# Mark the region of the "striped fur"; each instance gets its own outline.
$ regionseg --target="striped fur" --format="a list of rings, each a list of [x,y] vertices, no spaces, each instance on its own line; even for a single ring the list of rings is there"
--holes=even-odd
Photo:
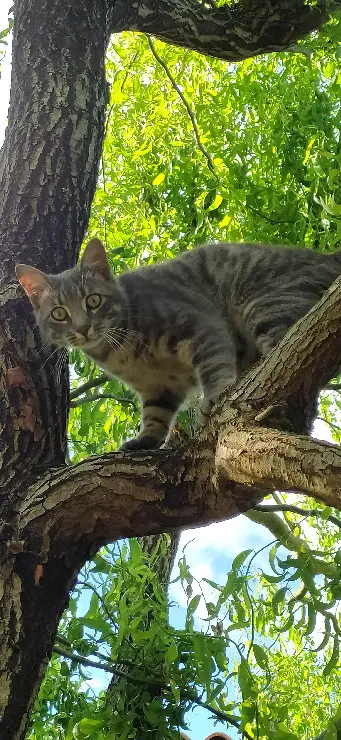
[[[99,240],[91,240],[78,266],[59,275],[47,276],[31,267],[17,266],[17,274],[33,305],[42,335],[55,345],[78,347],[98,363],[108,374],[119,378],[134,389],[141,399],[143,414],[141,431],[137,438],[126,443],[124,449],[154,448],[162,444],[166,439],[178,410],[193,392],[203,394],[205,409],[249,367],[273,348],[292,324],[306,313],[341,272],[341,253],[323,255],[307,249],[278,247],[250,244],[234,244],[220,243],[199,247],[164,263],[152,265],[114,277],[110,272],[104,249]],[[99,295],[102,302],[98,308],[89,310],[85,305],[86,295]],[[64,321],[55,321],[50,313],[57,306],[66,308],[67,315]]]

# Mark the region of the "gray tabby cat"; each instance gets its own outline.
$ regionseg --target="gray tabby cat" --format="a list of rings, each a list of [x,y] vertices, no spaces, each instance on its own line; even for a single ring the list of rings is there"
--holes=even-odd
[[[41,334],[53,344],[81,349],[110,375],[117,377],[134,389],[141,399],[143,410],[142,430],[136,438],[125,443],[123,449],[145,449],[158,447],[165,441],[178,410],[194,390],[203,393],[205,401],[211,403],[249,367],[272,349],[284,335],[290,326],[306,313],[341,272],[341,253],[323,255],[307,249],[275,247],[261,245],[220,243],[199,247],[164,263],[147,266],[116,277],[111,273],[104,247],[98,239],[93,239],[87,246],[78,266],[57,275],[46,275],[33,267],[22,265],[16,267],[17,276],[32,303]]]

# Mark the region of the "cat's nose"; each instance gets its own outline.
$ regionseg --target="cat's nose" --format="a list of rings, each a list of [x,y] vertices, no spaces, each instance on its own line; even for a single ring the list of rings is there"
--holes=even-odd
[[[79,326],[75,332],[77,339],[82,340],[87,339],[88,337],[88,335],[89,327],[84,325],[85,326]]]

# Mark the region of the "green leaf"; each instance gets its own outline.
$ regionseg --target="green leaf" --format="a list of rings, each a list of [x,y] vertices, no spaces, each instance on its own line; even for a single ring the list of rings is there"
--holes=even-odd
[[[275,594],[272,599],[272,607],[274,614],[278,615],[278,607],[280,603],[284,601],[287,592],[287,588],[285,587],[280,588]]]
[[[178,654],[178,649],[175,643],[174,642],[169,645],[169,646],[166,653],[166,663],[169,665],[173,663],[177,660]]]
[[[268,657],[264,649],[259,645],[255,643],[253,643],[252,647],[253,651],[256,661],[260,667],[265,671],[268,667]]]
[[[332,216],[341,217],[341,204],[337,204],[334,199],[333,194],[325,200],[321,197],[316,196],[316,200],[323,208],[326,212]]]
[[[217,209],[221,204],[223,200],[223,197],[219,194],[217,194],[214,199],[214,200],[210,206],[208,207],[207,211],[213,211]]]
[[[204,635],[196,634],[193,638],[194,653],[196,661],[196,671],[199,679],[205,687],[208,692],[209,690],[213,665],[208,643]]]
[[[244,659],[242,659],[239,665],[238,670],[238,680],[239,686],[243,696],[244,700],[249,698],[255,695],[256,691],[256,687],[249,668],[247,661]]]
[[[324,676],[328,676],[338,663],[339,659],[340,648],[339,647],[339,640],[337,636],[334,636],[333,648],[331,656],[328,662],[324,668],[323,670],[323,674]]]
[[[190,601],[188,605],[187,610],[186,618],[188,619],[193,615],[197,608],[201,599],[201,595],[195,595]]]
[[[97,719],[99,720],[88,718],[83,718],[77,725],[78,734],[85,737],[92,737],[96,736],[98,730],[103,727],[103,720]]]
[[[154,179],[152,182],[152,185],[155,186],[159,185],[160,184],[164,181],[165,177],[165,174],[163,173],[159,173]]]
[[[131,538],[129,542],[130,552],[130,556],[132,563],[136,563],[134,564],[140,563],[142,551],[141,546],[137,540],[138,539],[132,538]]]
[[[235,557],[233,561],[231,566],[233,571],[237,571],[245,561],[247,558],[253,551],[252,549],[247,549],[242,552]]]
[[[317,612],[313,603],[313,602],[309,601],[307,605],[308,609],[308,619],[306,627],[306,633],[307,635],[311,634],[314,630],[316,625],[317,613]]]

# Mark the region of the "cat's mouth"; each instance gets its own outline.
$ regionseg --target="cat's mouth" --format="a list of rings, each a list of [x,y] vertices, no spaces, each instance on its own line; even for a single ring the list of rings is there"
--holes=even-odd
[[[101,338],[98,337],[94,338],[84,337],[86,336],[82,337],[73,337],[71,342],[72,346],[82,349],[88,349],[92,348],[96,346],[101,342]]]

